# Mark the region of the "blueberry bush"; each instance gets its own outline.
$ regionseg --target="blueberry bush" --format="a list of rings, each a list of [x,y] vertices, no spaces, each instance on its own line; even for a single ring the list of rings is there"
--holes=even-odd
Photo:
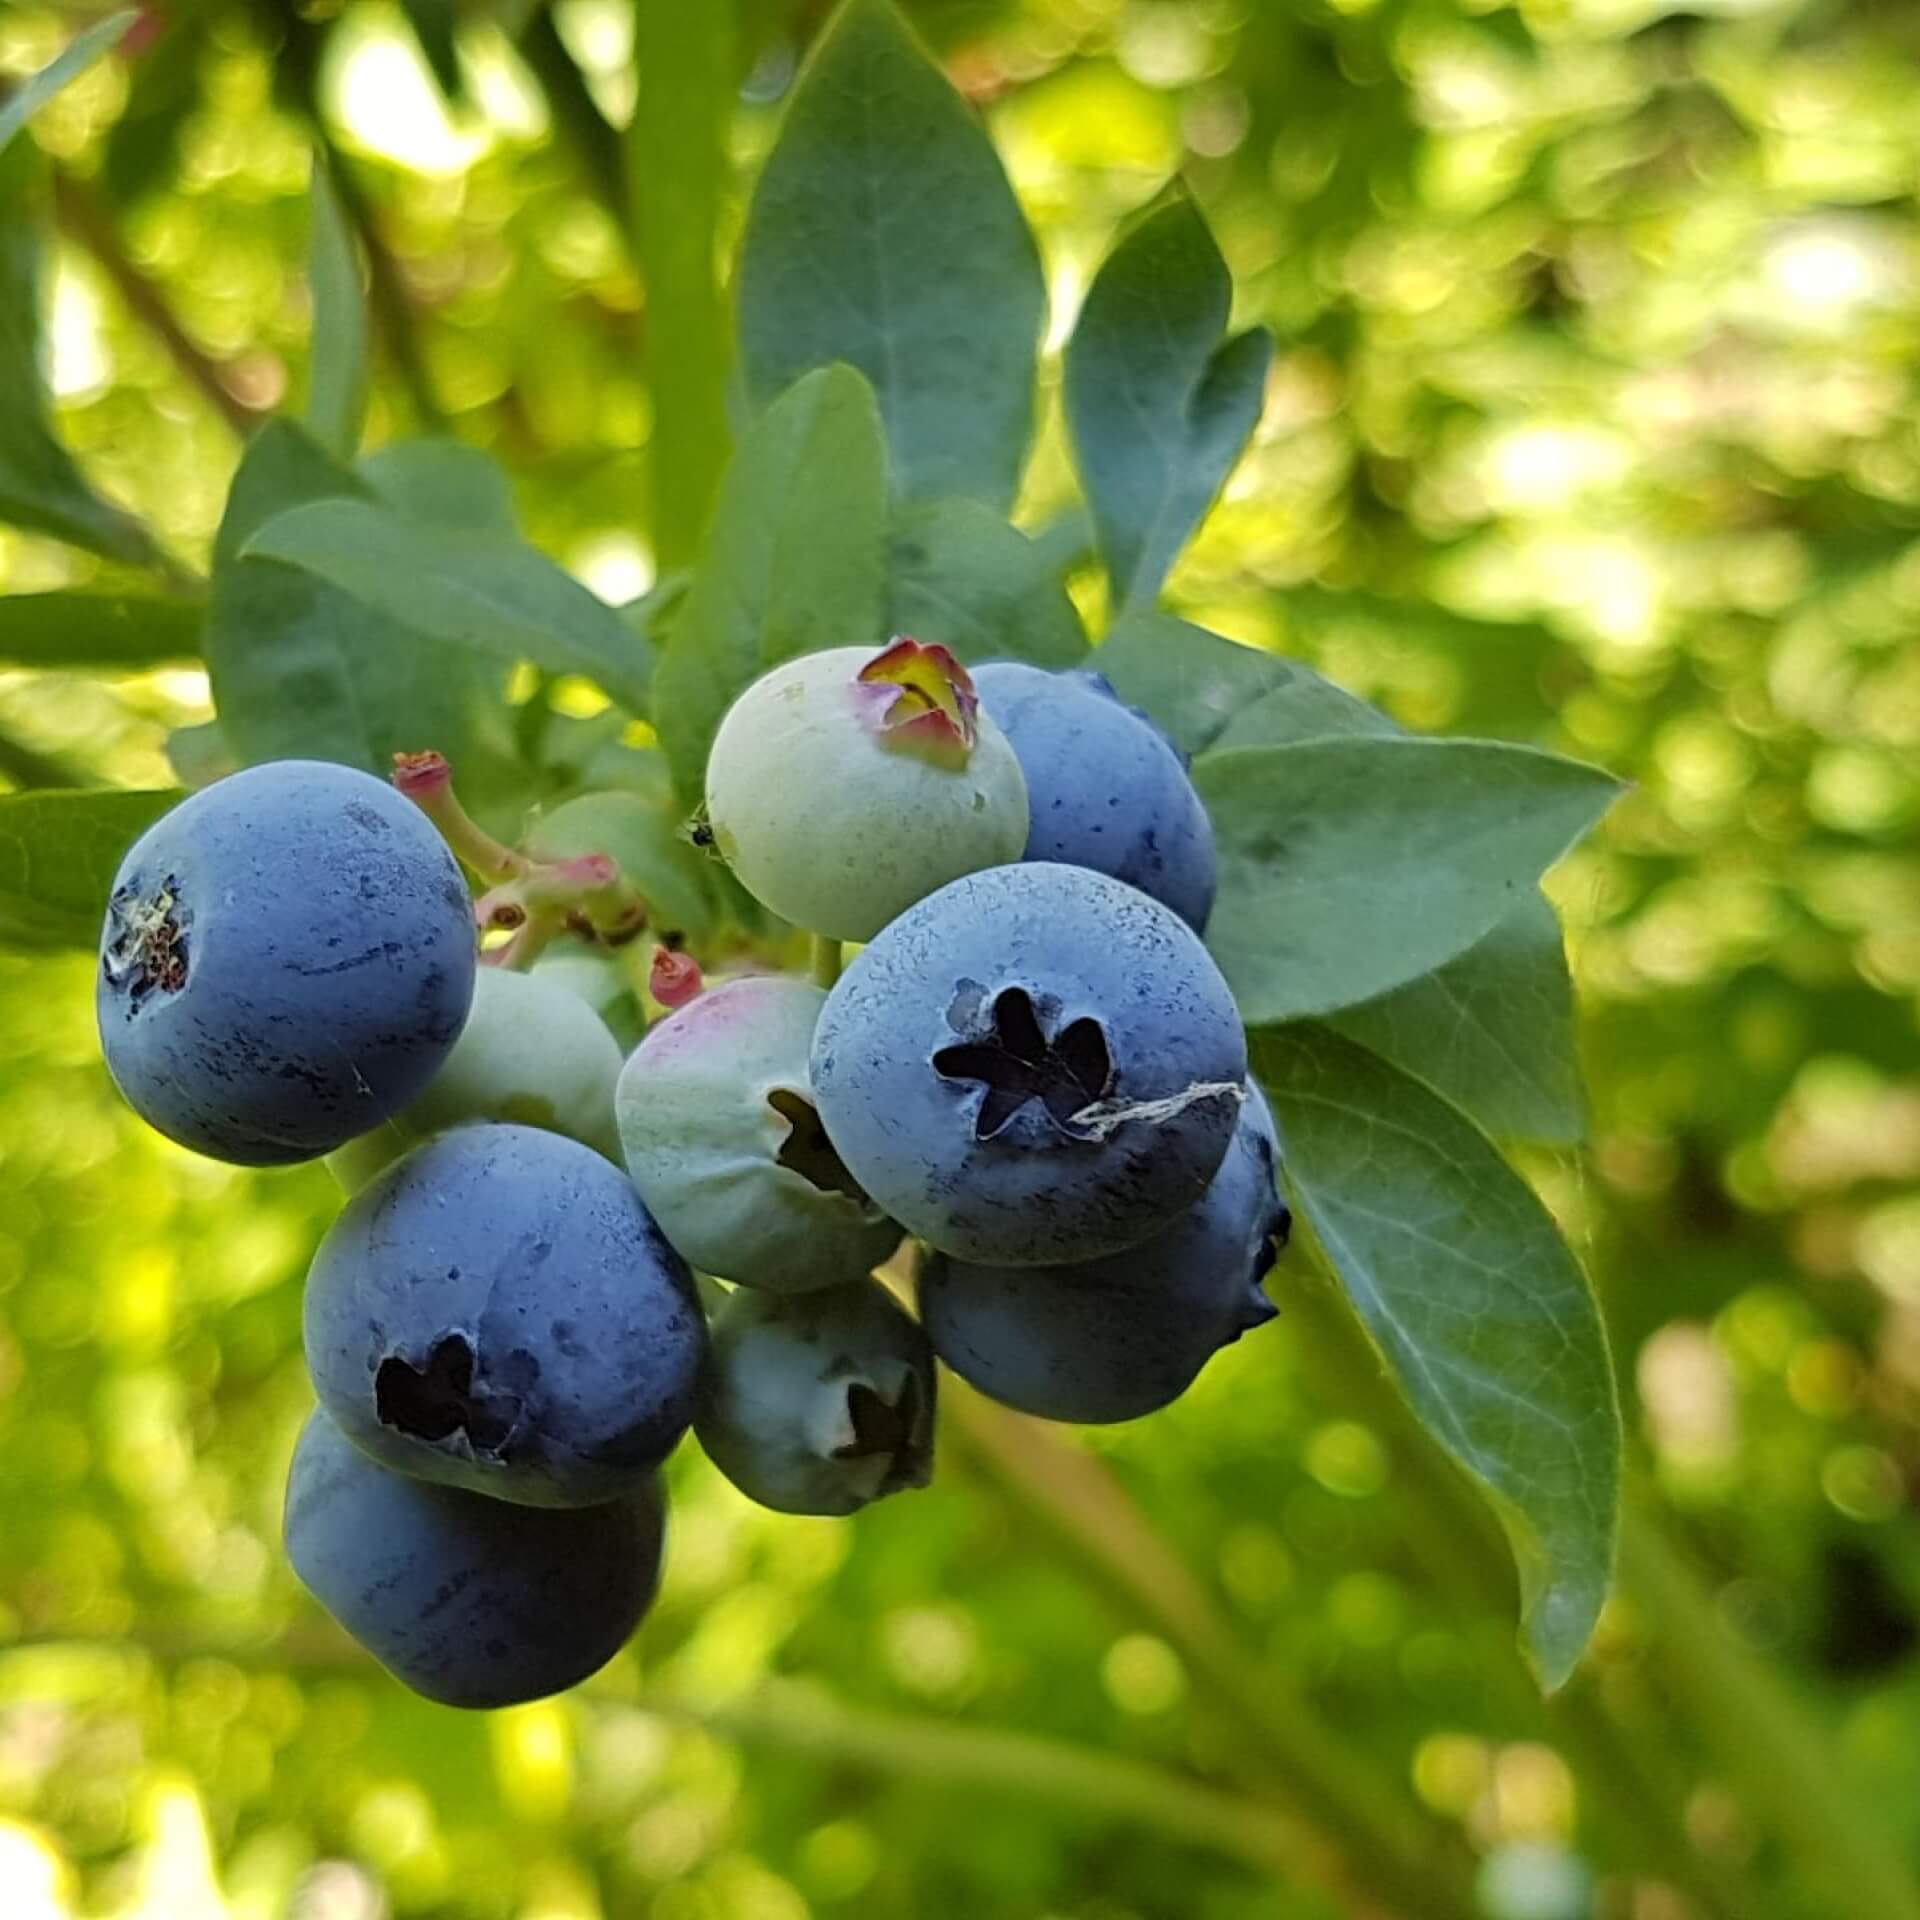
[[[1869,1392],[1855,1328],[1823,1333],[1715,1207],[1781,1211],[1792,1165],[1846,1154],[1825,1082],[1781,1079],[1769,1165],[1731,1138],[1707,1177],[1715,1081],[1631,986],[1712,974],[1672,902],[1601,938],[1727,811],[1773,739],[1736,667],[1738,623],[1794,605],[1794,554],[1727,533],[1717,720],[1676,712],[1639,758],[1625,694],[1663,711],[1625,542],[1503,556],[1591,658],[1499,602],[1500,570],[1466,549],[1479,487],[1581,502],[1603,431],[1523,422],[1476,465],[1466,450],[1503,377],[1552,395],[1563,304],[1626,266],[1538,235],[1481,284],[1442,242],[1508,174],[1454,127],[1507,62],[1553,63],[1552,23],[1421,0],[1366,6],[739,4],[299,10],[241,1],[95,18],[0,97],[0,523],[0,661],[24,674],[20,738],[0,690],[0,929],[62,1040],[14,1043],[79,1114],[0,1148],[25,1247],[63,1181],[109,1305],[29,1305],[17,1343],[19,1578],[0,1589],[0,1858],[51,1914],[134,1911],[168,1872],[211,1912],[496,1913],[1458,1916],[1920,1914],[1892,1683],[1841,1719],[1765,1657],[1792,1574],[1719,1520],[1730,1583],[1704,1582],[1662,1507],[1710,1503],[1741,1366],[1773,1372],[1808,1419],[1898,1418],[1897,1367]],[[53,242],[84,249],[158,366],[143,405],[240,444],[116,472],[108,425],[77,455],[37,291]],[[175,315],[168,267],[249,167],[284,183],[287,314],[223,351]],[[1896,1676],[1914,1638],[1894,1553],[1823,1539],[1837,1672]],[[510,177],[442,153],[416,203],[379,176],[353,102],[385,70],[453,146],[527,123]],[[1750,972],[1792,907],[1906,884],[1891,850],[1820,884],[1689,868]],[[1812,1470],[1828,1506],[1860,1527],[1897,1519],[1902,1452],[1876,1430],[1833,1441]],[[1715,1011],[1749,1080],[1794,1063],[1807,1019],[1762,991]],[[1895,834],[1894,770],[1859,753],[1819,774],[1823,826]],[[1899,542],[1834,522],[1868,595],[1899,593]],[[1896,1302],[1910,1252],[1897,1199],[1856,1227]],[[1536,101],[1530,136],[1593,182],[1639,162],[1596,159]],[[1767,698],[1835,671],[1811,636],[1773,664]],[[1048,126],[1097,190],[1077,208],[1043,162]],[[1848,270],[1814,228],[1780,284]],[[1637,1241],[1691,1308],[1626,1283]],[[1598,954],[1579,1010],[1561,909]],[[1890,1091],[1877,1126],[1897,1182],[1905,1110]],[[1466,317],[1422,332],[1424,271]],[[1860,965],[1905,980],[1898,927]],[[1661,481],[1699,510],[1730,477]],[[1642,1471],[1623,1496],[1623,1383]],[[1179,95],[1170,149],[1137,127]]]

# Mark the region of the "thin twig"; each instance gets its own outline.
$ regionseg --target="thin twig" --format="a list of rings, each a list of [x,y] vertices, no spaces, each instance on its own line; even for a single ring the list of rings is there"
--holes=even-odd
[[[229,427],[243,439],[269,416],[267,411],[248,402],[230,388],[222,367],[188,335],[158,284],[128,257],[111,217],[85,185],[62,169],[53,173],[53,195],[57,217],[64,230],[90,253],[114,285],[130,312],[164,344],[177,367],[216,409]]]

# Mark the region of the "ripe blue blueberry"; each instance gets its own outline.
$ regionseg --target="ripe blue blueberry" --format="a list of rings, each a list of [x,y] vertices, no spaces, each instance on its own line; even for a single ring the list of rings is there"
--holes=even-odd
[[[616,1103],[627,1166],[643,1201],[674,1247],[699,1270],[752,1287],[794,1293],[858,1280],[890,1256],[902,1236],[841,1166],[819,1123],[808,1078],[809,1052],[825,993],[803,980],[774,976],[740,978],[708,989],[650,1031],[621,1073]]]
[[[579,996],[549,978],[485,967],[478,972],[471,1014],[447,1061],[422,1093],[382,1125],[327,1156],[330,1169],[349,1195],[421,1141],[457,1125],[505,1121],[542,1128],[577,1139],[619,1164],[619,1142],[614,1120],[614,1090],[623,1064],[619,1045],[593,1009]]]
[[[689,1270],[660,1233],[623,1173],[594,1151],[559,1135],[521,1126],[476,1125],[438,1135],[380,1174],[347,1205],[322,1243],[310,1270],[305,1299],[305,1354],[321,1403],[353,1443],[396,1470],[531,1506],[571,1507],[619,1497],[662,1461],[689,1424],[706,1334]]]
[[[856,957],[831,993],[816,1030],[811,1077],[820,1116],[844,1164],[866,1193],[913,1234],[955,1257],[985,1264],[1033,1265],[1087,1260],[1145,1240],[1200,1198],[1220,1164],[1237,1122],[1247,1065],[1244,1033],[1226,983],[1190,927],[1139,891],[1082,868],[1037,863],[997,868],[956,881],[902,915]]]
[[[418,1094],[445,1061],[467,1016],[476,971],[470,896],[452,856],[427,818],[388,785],[346,766],[286,760],[238,772],[191,797],[150,827],[127,854],[113,885],[101,945],[96,1005],[106,1065],[128,1102],[162,1134],[211,1157],[245,1165],[285,1164],[317,1157],[379,1124]]]
[[[774,1510],[820,1515],[846,1515],[887,1494],[929,1483],[936,1394],[933,1358],[924,1332],[876,1280],[865,1278],[848,1285],[786,1297],[741,1288],[714,1315],[712,1352],[695,1421],[696,1436],[717,1467],[745,1495]]]
[[[963,873],[1018,858],[1027,836],[1027,797],[1019,762],[998,727],[981,713],[967,671],[945,650],[902,639],[877,655],[855,646],[802,656],[775,668],[741,694],[723,720],[711,748],[706,781],[707,810],[716,845],[746,889],[774,914],[833,939],[866,940],[906,907]]]
[[[1092,1423],[1128,1420],[1152,1412],[1184,1393],[1212,1354],[1276,1313],[1259,1285],[1286,1239],[1291,1216],[1276,1192],[1276,1142],[1270,1114],[1258,1089],[1250,1089],[1231,1147],[1205,1194],[1191,1209],[1146,1242],[1107,1257],[1073,1265],[1016,1268],[969,1265],[932,1252],[921,1264],[918,1295],[923,1324],[938,1356],[980,1392],[1024,1412],[1055,1420]]]
[[[1179,753],[1144,715],[1122,703],[1104,678],[1092,671],[1051,672],[1018,662],[997,662],[975,669],[974,680],[982,707],[1000,724],[1021,764],[1028,788],[1031,827],[1023,858],[1088,867],[1134,886],[1168,906],[1197,931],[1203,931],[1213,904],[1217,858],[1211,823]]]
[[[321,1411],[307,1422],[294,1455],[284,1511],[284,1543],[295,1573],[338,1623],[403,1683],[436,1703],[465,1708],[495,1708],[539,1699],[575,1685],[605,1664],[633,1633],[657,1592],[666,1511],[658,1481],[648,1477],[619,1500],[574,1511],[534,1511],[391,1472],[353,1447]]]

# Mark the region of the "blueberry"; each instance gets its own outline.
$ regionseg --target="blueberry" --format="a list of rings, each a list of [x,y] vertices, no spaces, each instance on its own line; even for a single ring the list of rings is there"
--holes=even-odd
[[[578,1142],[524,1126],[477,1125],[436,1136],[378,1176],[347,1205],[321,1245],[309,1273],[305,1304],[305,1355],[322,1405],[354,1444],[398,1471],[529,1505],[570,1508],[618,1497],[661,1462],[689,1424],[706,1331],[690,1275],[617,1167]]]
[[[1231,1146],[1205,1194],[1191,1209],[1151,1239],[1117,1254],[1075,1265],[1017,1268],[967,1265],[933,1252],[920,1265],[919,1301],[923,1324],[939,1358],[981,1392],[1023,1412],[1055,1420],[1092,1423],[1128,1420],[1153,1412],[1184,1392],[1214,1352],[1275,1315],[1260,1285],[1287,1236],[1291,1216],[1276,1192],[1276,1142],[1271,1116],[1258,1089],[1251,1089]]]
[[[1006,734],[1021,765],[1028,788],[1031,826],[1023,858],[1088,867],[1141,889],[1203,932],[1214,900],[1217,860],[1212,826],[1179,753],[1144,715],[1122,703],[1104,678],[1091,671],[1050,672],[1022,663],[1000,661],[974,670],[979,700]]]
[[[618,955],[610,949],[589,945],[584,940],[566,937],[556,941],[534,962],[530,977],[564,988],[589,1007],[608,1029],[624,1057],[644,1034],[646,1022],[633,995],[632,984]]]
[[[285,1549],[297,1575],[337,1622],[404,1684],[437,1703],[464,1708],[493,1708],[535,1700],[573,1686],[603,1666],[631,1636],[656,1593],[664,1537],[665,1503],[656,1479],[645,1478],[619,1500],[574,1511],[534,1511],[392,1473],[358,1451],[320,1411],[307,1422],[294,1455],[284,1514]]]
[[[349,1195],[422,1140],[452,1127],[479,1122],[509,1122],[542,1128],[577,1139],[618,1164],[619,1147],[614,1118],[614,1091],[622,1066],[621,1048],[598,1016],[579,996],[551,979],[485,967],[477,975],[471,1016],[446,1062],[423,1092],[384,1124],[328,1156],[328,1165]]]
[[[929,1483],[935,1405],[935,1373],[926,1335],[880,1284],[868,1278],[840,1287],[788,1297],[740,1289],[715,1313],[711,1358],[694,1427],[708,1456],[742,1493],[775,1511],[821,1515],[846,1515],[887,1494]]]
[[[676,1249],[698,1269],[749,1286],[794,1293],[860,1279],[893,1253],[901,1233],[859,1189],[836,1157],[819,1122],[808,1077],[809,1051],[825,993],[805,981],[786,977],[748,977],[716,985],[652,1028],[620,1076],[617,1105],[627,1167],[645,1204]]]
[[[1081,868],[1038,864],[1002,867],[958,880],[902,915],[854,959],[830,995],[816,1031],[811,1077],[825,1131],[855,1180],[894,1220],[945,1253],[982,1264],[1033,1265],[1086,1260],[1143,1241],[1201,1197],[1235,1130],[1247,1065],[1244,1033],[1225,982],[1190,927],[1136,889]]]
[[[1027,836],[1027,797],[1019,762],[996,724],[981,714],[966,670],[943,649],[903,640],[876,655],[856,646],[807,655],[775,668],[746,690],[725,716],[711,748],[706,781],[707,811],[717,847],[747,890],[774,914],[829,938],[866,941],[903,909],[961,874],[1018,858]]]
[[[469,895],[455,862],[431,824],[410,802],[368,774],[328,763],[283,760],[239,772],[192,796],[153,825],[128,852],[113,885],[102,940],[96,1004],[106,1064],[120,1090],[146,1121],[178,1143],[237,1165],[275,1165],[315,1158],[380,1124],[417,1095],[440,1068],[460,1033],[474,990],[475,940]]]

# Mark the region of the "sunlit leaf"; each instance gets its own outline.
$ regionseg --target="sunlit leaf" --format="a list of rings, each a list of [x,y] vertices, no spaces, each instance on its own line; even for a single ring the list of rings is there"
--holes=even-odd
[[[1006,514],[1011,508],[1032,425],[1035,360],[1047,300],[1038,254],[993,145],[888,0],[848,0],[801,77],[752,202],[738,270],[739,351],[750,400],[765,407],[800,374],[839,360],[858,368],[872,382],[886,426],[896,490],[911,499],[971,496]]]
[[[312,292],[312,367],[306,419],[317,440],[342,459],[350,459],[360,444],[369,396],[369,327],[356,243],[323,159],[315,157],[310,184],[312,230],[309,257],[309,279]]]
[[[1311,1024],[1254,1034],[1253,1066],[1274,1107],[1288,1183],[1362,1319],[1429,1432],[1485,1489],[1508,1535],[1520,1575],[1524,1644],[1545,1685],[1562,1684],[1587,1644],[1610,1582],[1619,1484],[1619,1421],[1606,1338],[1590,1289],[1543,1205],[1477,1129],[1433,1092],[1357,1046]]]
[[[1250,1023],[1322,1013],[1374,998],[1464,953],[1519,904],[1543,874],[1601,815],[1620,787],[1602,771],[1537,751],[1489,742],[1356,736],[1207,752],[1192,772],[1217,830],[1221,880],[1207,939]]]
[[[512,483],[499,462],[481,450],[450,439],[430,437],[392,442],[356,461],[354,470],[373,492],[408,520],[452,529],[518,535]]]
[[[948,646],[965,662],[1018,658],[1050,669],[1076,665],[1087,654],[1086,639],[1077,612],[1048,554],[989,508],[968,500],[950,500],[906,508],[894,518],[889,537],[890,630]]]
[[[691,802],[702,792],[708,747],[727,708],[745,685],[782,660],[824,648],[881,643],[885,632],[885,449],[873,391],[853,369],[837,366],[807,375],[746,436],[726,477],[698,569],[657,674],[656,726],[679,788]]]
[[[556,672],[588,675],[631,711],[645,712],[651,660],[616,612],[537,549],[493,532],[425,525],[368,501],[333,497],[298,506],[271,519],[244,543],[242,557],[277,561],[315,576],[418,635],[512,662],[526,659]]]
[[[1583,1137],[1585,1111],[1574,1037],[1573,991],[1559,920],[1550,902],[1535,890],[1464,954],[1387,995],[1327,1016],[1327,1024],[1428,1084],[1495,1137],[1570,1144]]]
[[[98,791],[24,793],[0,796],[0,942],[31,947],[92,947],[98,942],[112,881],[125,851],[146,827],[183,797],[178,791]]]
[[[289,756],[325,757],[385,774],[395,753],[434,747],[452,760],[466,794],[479,785],[484,769],[509,756],[511,743],[500,693],[506,670],[497,660],[429,639],[308,572],[242,552],[251,537],[275,516],[300,503],[333,499],[366,504],[368,486],[291,421],[276,420],[256,435],[235,478],[216,544],[212,594],[204,645],[224,741],[246,762]]]
[[[1093,280],[1066,354],[1065,398],[1081,479],[1088,495],[1117,605],[1149,604],[1227,479],[1259,419],[1272,352],[1271,337],[1259,329],[1222,341],[1232,299],[1232,279],[1204,218],[1182,192],[1142,220],[1119,244]]]

